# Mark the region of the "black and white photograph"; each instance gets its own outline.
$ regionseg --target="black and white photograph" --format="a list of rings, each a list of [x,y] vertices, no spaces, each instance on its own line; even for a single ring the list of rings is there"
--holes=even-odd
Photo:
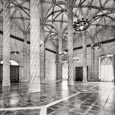
[[[0,0],[0,115],[115,115],[115,0]]]

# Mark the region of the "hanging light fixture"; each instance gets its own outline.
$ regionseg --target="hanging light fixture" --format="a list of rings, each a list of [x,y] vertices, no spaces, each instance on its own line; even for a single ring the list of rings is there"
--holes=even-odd
[[[98,42],[96,43],[91,47],[96,50],[96,49],[100,49],[101,48],[101,44],[102,43]]]
[[[17,50],[17,48],[16,39],[15,41],[14,48],[10,53],[16,55],[21,53]]]
[[[44,41],[40,40],[40,48],[42,46],[43,42]]]
[[[96,33],[94,39],[95,41],[93,45],[92,44],[92,48],[96,50],[101,48],[102,44],[99,40],[97,33],[97,32],[98,31],[96,27]]]
[[[16,49],[10,52],[10,53],[16,55],[21,53],[17,50],[17,46],[16,41],[15,39],[15,45],[14,49]]]
[[[59,51],[59,55],[63,56],[67,54],[67,51],[62,49],[62,51]],[[62,10],[62,12],[61,23],[60,22],[61,28],[63,26],[63,22],[64,18],[63,19],[64,15],[63,17],[64,13],[64,10]],[[63,39],[62,37],[61,39]]]
[[[21,53],[17,50],[16,38],[15,41],[15,42],[13,50],[9,53],[16,55]],[[15,20],[15,24],[14,22],[15,26],[15,37],[16,35],[16,15],[15,18],[14,17]],[[16,11],[16,6],[15,9]]]
[[[81,8],[79,8],[79,12],[76,12],[76,14],[74,15],[75,17],[74,17],[73,27],[75,31],[84,31],[88,29],[88,27],[90,26],[90,20],[84,14]],[[78,14],[77,14],[78,13]]]
[[[87,30],[90,24],[88,18],[84,19],[86,18],[82,18],[80,19],[76,19],[78,20],[74,21],[73,27],[75,31],[82,31]]]
[[[14,47],[13,50],[10,52],[11,54],[17,55],[17,54],[20,54],[20,52],[17,49],[16,39],[15,39],[15,44],[14,44]],[[16,36],[16,32],[15,32],[15,36]],[[16,30],[15,30],[16,31]]]
[[[58,53],[60,54],[58,55],[62,55],[63,56],[67,54],[67,51],[63,51]]]

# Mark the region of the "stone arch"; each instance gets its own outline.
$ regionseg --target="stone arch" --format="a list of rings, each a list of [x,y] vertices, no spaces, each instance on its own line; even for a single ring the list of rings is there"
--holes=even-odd
[[[19,66],[19,63],[13,60],[8,60],[10,61],[10,65],[14,65]],[[3,60],[1,60],[0,63],[3,64]]]

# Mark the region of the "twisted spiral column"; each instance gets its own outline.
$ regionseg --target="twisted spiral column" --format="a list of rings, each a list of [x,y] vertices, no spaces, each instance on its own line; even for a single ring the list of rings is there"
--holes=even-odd
[[[68,75],[69,85],[73,85],[74,83],[73,70],[73,9],[71,4],[69,4],[67,10],[68,8]]]
[[[30,44],[31,42],[30,47],[30,80],[29,91],[32,92],[40,92],[40,0],[30,0],[30,26],[31,24],[30,29]]]
[[[40,52],[41,51],[40,56],[40,60],[41,64],[40,62],[41,69],[40,67],[41,71],[40,69],[41,75],[41,83],[45,83],[45,72],[46,74],[45,65],[45,49],[44,36],[44,28],[42,26],[42,28],[41,31],[42,29],[41,34],[41,39],[43,43],[41,44],[41,48]]]
[[[8,0],[4,0],[3,3],[3,75],[2,86],[10,86],[10,61],[9,63],[10,57],[10,1]]]
[[[41,83],[45,83],[45,76],[46,72],[45,63],[45,41],[44,28],[45,20],[43,16],[43,13],[41,15],[41,22],[42,20],[41,29],[41,39],[42,43],[40,49],[41,53],[40,51],[40,67],[41,65],[40,69],[42,70],[40,70],[41,76],[40,81],[41,79]],[[45,12],[44,11],[42,2],[41,1],[41,12]]]
[[[86,39],[86,35],[84,31],[83,34],[84,34],[82,38],[83,38],[83,81],[84,83],[87,82],[87,48]]]
[[[28,59],[28,57],[27,54],[28,56],[27,51],[27,33],[25,32],[23,32],[24,39],[23,50],[23,75],[21,81],[22,82],[27,82],[28,81],[27,77],[29,77],[27,73],[28,71],[27,72],[28,67],[27,65]]]
[[[62,55],[58,55],[58,63],[59,61],[58,66],[58,80],[61,81],[62,81]],[[59,32],[58,37],[59,51],[60,52],[62,52],[62,32]],[[58,54],[59,54],[59,53],[58,52]]]
[[[59,74],[58,76],[59,72],[59,65],[58,67],[59,63],[59,43],[58,38],[57,36],[56,43],[57,43],[56,50],[56,81],[60,80],[59,79]]]
[[[95,57],[94,56],[95,53],[93,47],[92,49],[93,44],[92,42],[91,49],[91,76],[90,80],[93,81],[94,81],[94,64],[95,66],[94,61]]]

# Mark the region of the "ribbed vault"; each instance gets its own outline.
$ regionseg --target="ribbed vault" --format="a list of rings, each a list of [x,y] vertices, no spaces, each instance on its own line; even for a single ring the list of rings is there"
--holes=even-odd
[[[75,17],[81,18],[84,17],[89,19],[90,25],[88,29],[86,30],[86,34],[90,40],[95,40],[95,42],[97,38],[97,34],[101,32],[103,30],[109,29],[113,29],[115,25],[114,23],[115,19],[115,1],[113,0],[71,0],[73,9],[73,21]],[[41,0],[41,25],[43,25],[44,26],[45,42],[50,41],[56,46],[56,39],[58,38],[58,34],[60,31],[60,25],[62,30],[63,34],[63,38],[62,36],[64,46],[66,49],[67,39],[67,33],[68,19],[67,15],[68,13],[67,9],[68,3],[69,0]],[[15,31],[17,27],[18,32],[16,36],[18,36],[23,39],[23,38],[21,35],[22,32],[28,32],[29,35],[30,29],[30,0],[10,0],[11,4],[10,3],[11,21],[11,34],[15,35]],[[3,10],[2,8],[3,4],[3,0],[0,0],[0,27],[0,31],[2,31],[3,13],[2,15]],[[81,32],[79,32],[73,31],[74,35],[74,43],[76,43],[75,41],[80,39],[81,35]],[[100,38],[99,41],[102,41]]]

